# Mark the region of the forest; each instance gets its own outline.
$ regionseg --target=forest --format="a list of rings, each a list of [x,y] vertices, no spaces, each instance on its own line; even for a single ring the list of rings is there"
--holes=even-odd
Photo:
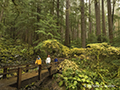
[[[43,63],[49,53],[52,59],[55,57],[60,58],[67,58],[59,65],[58,70],[62,67],[62,74],[58,73],[54,75],[54,78],[60,87],[64,87],[68,90],[120,90],[120,0],[0,0],[0,67],[7,66],[16,65],[20,65],[28,63],[34,63],[37,56],[40,55],[43,61]]]

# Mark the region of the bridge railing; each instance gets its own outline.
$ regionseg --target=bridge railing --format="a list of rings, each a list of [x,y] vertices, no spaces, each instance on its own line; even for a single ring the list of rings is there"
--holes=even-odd
[[[16,73],[17,73],[16,77],[17,75],[17,88],[19,89],[21,86],[22,75],[22,71],[25,71],[27,73],[30,69],[34,69],[38,67],[39,67],[38,72],[38,80],[42,79],[41,78],[41,70],[48,69],[49,73],[50,76],[51,74],[51,68],[55,66],[56,66],[55,63],[56,62],[51,62],[49,67],[48,68],[47,64],[42,64],[38,66],[39,65],[32,64],[28,64],[13,66],[8,66],[0,67],[0,69],[3,69],[3,73],[0,73],[0,75],[3,75],[3,79],[7,78],[7,74]],[[58,62],[57,65],[62,61],[64,60],[62,60]]]

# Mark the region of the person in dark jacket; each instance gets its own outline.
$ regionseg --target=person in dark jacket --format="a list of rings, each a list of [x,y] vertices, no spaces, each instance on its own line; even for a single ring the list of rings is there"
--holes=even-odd
[[[55,66],[58,62],[58,60],[55,56],[54,63],[55,61]]]

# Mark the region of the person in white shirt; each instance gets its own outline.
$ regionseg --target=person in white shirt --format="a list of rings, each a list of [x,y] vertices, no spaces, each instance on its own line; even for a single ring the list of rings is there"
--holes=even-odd
[[[51,61],[50,55],[48,55],[48,57],[46,59],[46,63],[49,67],[49,65]]]

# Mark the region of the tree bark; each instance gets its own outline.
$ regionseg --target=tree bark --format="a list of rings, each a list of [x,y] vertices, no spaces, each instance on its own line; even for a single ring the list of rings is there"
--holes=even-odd
[[[66,0],[66,26],[65,39],[65,45],[68,46],[69,46],[69,0]]]
[[[118,18],[118,32],[120,29],[120,20]]]
[[[100,17],[100,2],[97,0],[95,0],[95,8],[96,20],[96,31],[97,29],[96,34],[97,36],[101,34],[101,30]]]
[[[60,18],[59,15],[60,17],[59,12],[59,7],[60,9],[59,4],[60,3],[59,0],[57,0],[57,10],[56,8],[57,12],[57,24],[58,28],[56,29],[58,29],[58,33],[61,33],[59,26],[60,26],[59,21]]]
[[[113,5],[112,16],[112,25],[114,22],[113,23],[114,19],[113,21],[114,17],[114,11],[116,0],[113,0]]]
[[[54,12],[54,4],[55,0],[52,0],[51,2],[52,6],[51,7],[50,12],[53,16]]]
[[[2,8],[0,15],[0,23],[2,21],[3,13],[4,12]]]
[[[59,23],[60,25],[60,29],[61,39],[60,39],[62,43],[65,38],[65,35],[64,30],[65,32],[64,28],[63,23]],[[60,11],[60,18],[59,16],[60,22],[64,22],[63,17],[62,11],[61,13]],[[63,12],[63,6],[62,6],[60,8]],[[61,3],[62,3],[62,2],[61,1]]]
[[[92,32],[92,28],[91,15],[91,0],[89,0],[89,34],[93,33]]]
[[[111,44],[113,40],[113,26],[112,21],[111,8],[111,0],[107,0],[108,13],[108,22],[109,34],[109,38]]]
[[[103,35],[106,35],[106,30],[105,25],[106,27],[105,23],[105,19],[104,8],[104,0],[102,0],[102,31]]]
[[[59,26],[59,0],[57,0],[57,26]]]
[[[38,0],[37,7],[37,13],[40,14],[41,13],[41,9],[39,4],[38,3],[42,3],[39,1]],[[35,31],[35,40],[38,40],[39,39],[39,35],[38,34],[37,35]],[[37,15],[37,21],[39,24],[40,18],[40,17],[41,16]],[[37,25],[37,30],[40,28],[39,25]]]
[[[78,38],[81,39],[81,26],[79,21],[78,28]]]
[[[85,29],[85,36],[83,37],[88,38],[88,34],[86,30],[87,28],[87,20],[86,22],[87,18],[87,17],[85,13],[87,11],[84,11],[84,15],[85,21],[84,19],[85,23],[85,27],[84,25]],[[84,8],[88,8],[87,7],[87,0],[86,1]],[[83,9],[85,10],[87,9]]]
[[[84,0],[81,0],[81,6],[80,4],[81,8],[81,36],[82,48],[85,48],[86,44],[86,38],[85,35],[86,37],[85,26],[85,19],[84,15],[85,17],[84,10]]]

